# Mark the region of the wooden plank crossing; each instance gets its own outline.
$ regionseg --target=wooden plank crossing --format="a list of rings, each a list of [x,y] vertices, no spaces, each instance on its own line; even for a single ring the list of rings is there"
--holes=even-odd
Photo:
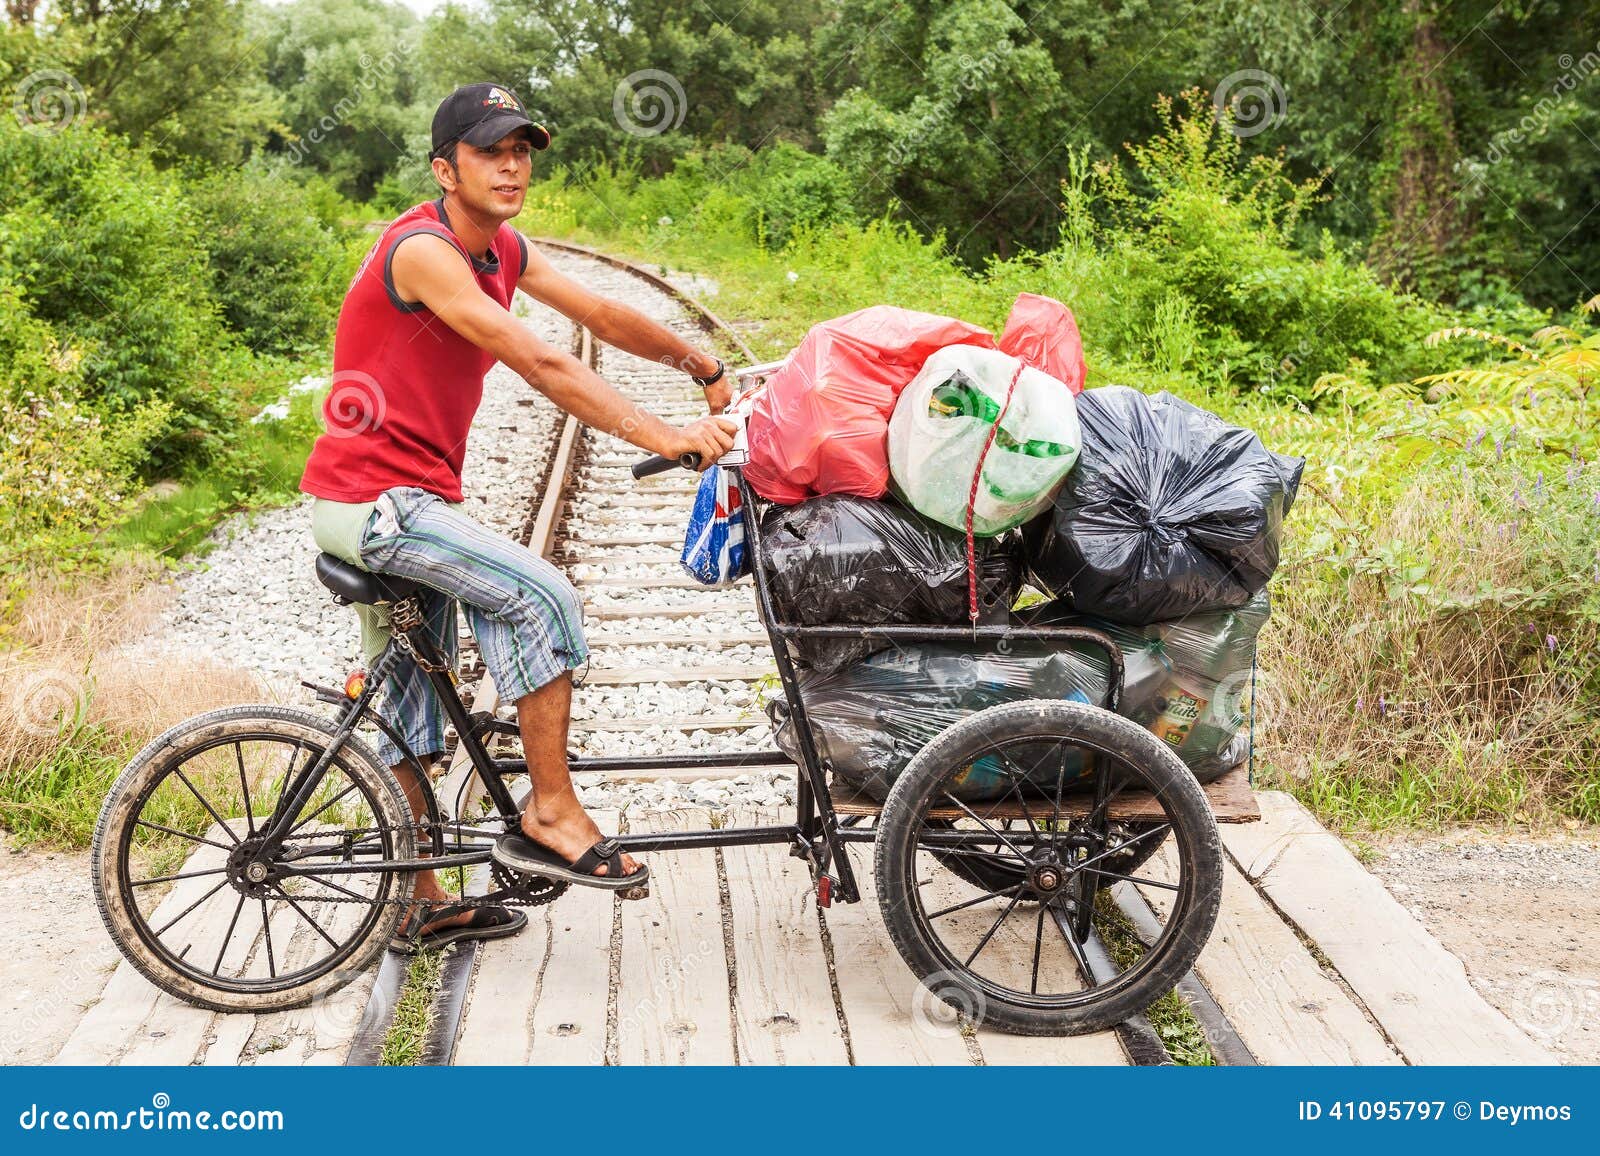
[[[458,1033],[438,1043],[436,1058],[460,1064],[1035,1064],[1061,1066],[1128,1062],[1114,1033],[1064,1038],[1019,1037],[960,1020],[914,980],[884,931],[865,846],[850,848],[864,900],[818,911],[808,869],[781,844],[654,854],[650,897],[627,903],[597,889],[573,887],[555,903],[533,910],[523,935],[479,945],[473,959]],[[1219,919],[1194,972],[1255,1059],[1268,1064],[1537,1063],[1554,1060],[1472,989],[1462,968],[1342,845],[1287,795],[1263,792],[1257,821],[1223,826],[1228,856]],[[259,1065],[343,1063],[367,1006],[372,973],[306,1007],[265,1015],[211,1013],[163,995],[124,961],[55,1059],[58,1063]],[[773,824],[786,814],[689,810],[653,815],[597,814],[606,830],[677,830]],[[194,934],[225,931],[237,901],[231,888],[205,899],[207,876],[177,881],[158,906],[166,919],[193,905]],[[1032,960],[1034,923],[1027,910],[1005,919],[984,950],[985,973],[1025,972]],[[291,967],[317,944],[285,904],[270,912],[278,968]],[[253,929],[235,932],[226,951],[252,974],[266,974],[265,938]],[[335,933],[361,913],[356,905],[322,904],[311,911]],[[1117,884],[1120,902],[1131,892],[1161,914],[1171,893],[1139,882]],[[1141,870],[1140,880],[1172,879],[1175,854],[1170,844]],[[977,908],[949,919],[957,934],[981,935],[992,919]],[[932,903],[959,901],[961,884],[938,874],[927,880]],[[206,869],[222,852],[208,845],[189,858],[185,871]],[[220,823],[205,837],[226,842]]]
[[[1415,1064],[1553,1064],[1555,1059],[1473,989],[1461,962],[1444,948],[1333,835],[1291,797],[1278,791],[1261,793],[1262,824],[1224,829],[1224,844],[1239,869],[1299,933],[1312,940],[1408,1062]]]
[[[98,1001],[90,1007],[52,1061],[62,1065],[204,1065],[342,1064],[366,1008],[372,984],[371,971],[305,1007],[258,1015],[212,1012],[163,993],[124,959],[114,969]],[[198,900],[203,902],[181,921],[196,942],[219,944],[232,925],[224,955],[230,966],[243,962],[247,976],[266,978],[270,970],[259,920],[231,923],[240,896],[229,886],[206,898],[216,878],[203,876],[177,881],[150,917],[159,924],[174,919]],[[275,965],[281,972],[302,964],[317,947],[310,931],[287,903],[275,903],[270,913]],[[355,904],[319,903],[306,897],[301,903],[333,935],[351,929],[367,909]],[[180,871],[186,874],[222,866],[224,852],[205,844],[186,860]],[[214,843],[227,843],[228,831],[218,822],[204,835]],[[242,831],[243,819],[229,821]]]

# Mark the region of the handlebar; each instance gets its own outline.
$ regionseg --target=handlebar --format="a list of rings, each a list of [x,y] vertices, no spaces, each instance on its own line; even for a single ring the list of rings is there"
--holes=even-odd
[[[701,455],[690,451],[675,458],[657,455],[641,460],[630,467],[632,477],[637,480],[663,473],[675,468],[680,468],[698,472],[701,467]],[[730,367],[728,371],[741,385],[747,379],[766,377],[787,365],[786,358],[778,361],[737,369]],[[742,463],[745,459],[729,457],[730,464]],[[736,441],[733,453],[740,452],[740,443]]]
[[[675,458],[659,455],[655,455],[635,463],[631,468],[631,474],[636,480],[666,472],[675,468],[681,468],[693,471],[699,471],[702,456],[694,452],[688,452]]]

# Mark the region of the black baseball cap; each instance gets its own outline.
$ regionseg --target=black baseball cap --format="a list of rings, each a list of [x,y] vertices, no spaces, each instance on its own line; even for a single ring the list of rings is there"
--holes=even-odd
[[[459,140],[478,147],[489,145],[521,127],[530,129],[531,142],[536,149],[546,149],[551,141],[551,134],[545,127],[532,121],[525,112],[519,99],[507,87],[488,83],[477,83],[459,87],[440,103],[432,122],[432,157],[436,157],[452,142]]]

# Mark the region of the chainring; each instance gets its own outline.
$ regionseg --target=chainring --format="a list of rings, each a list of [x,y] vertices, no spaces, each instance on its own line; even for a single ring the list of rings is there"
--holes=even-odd
[[[531,907],[551,903],[567,891],[571,885],[568,881],[553,879],[513,869],[492,860],[491,865],[491,875],[498,892],[502,895],[501,901],[509,905]]]

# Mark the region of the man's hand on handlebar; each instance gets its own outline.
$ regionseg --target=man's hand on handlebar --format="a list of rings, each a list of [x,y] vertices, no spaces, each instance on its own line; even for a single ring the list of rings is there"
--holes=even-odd
[[[733,446],[738,427],[735,421],[727,417],[711,416],[696,421],[678,430],[671,446],[666,452],[666,457],[680,457],[685,454],[694,453],[700,455],[700,468],[702,472],[716,461]]]

